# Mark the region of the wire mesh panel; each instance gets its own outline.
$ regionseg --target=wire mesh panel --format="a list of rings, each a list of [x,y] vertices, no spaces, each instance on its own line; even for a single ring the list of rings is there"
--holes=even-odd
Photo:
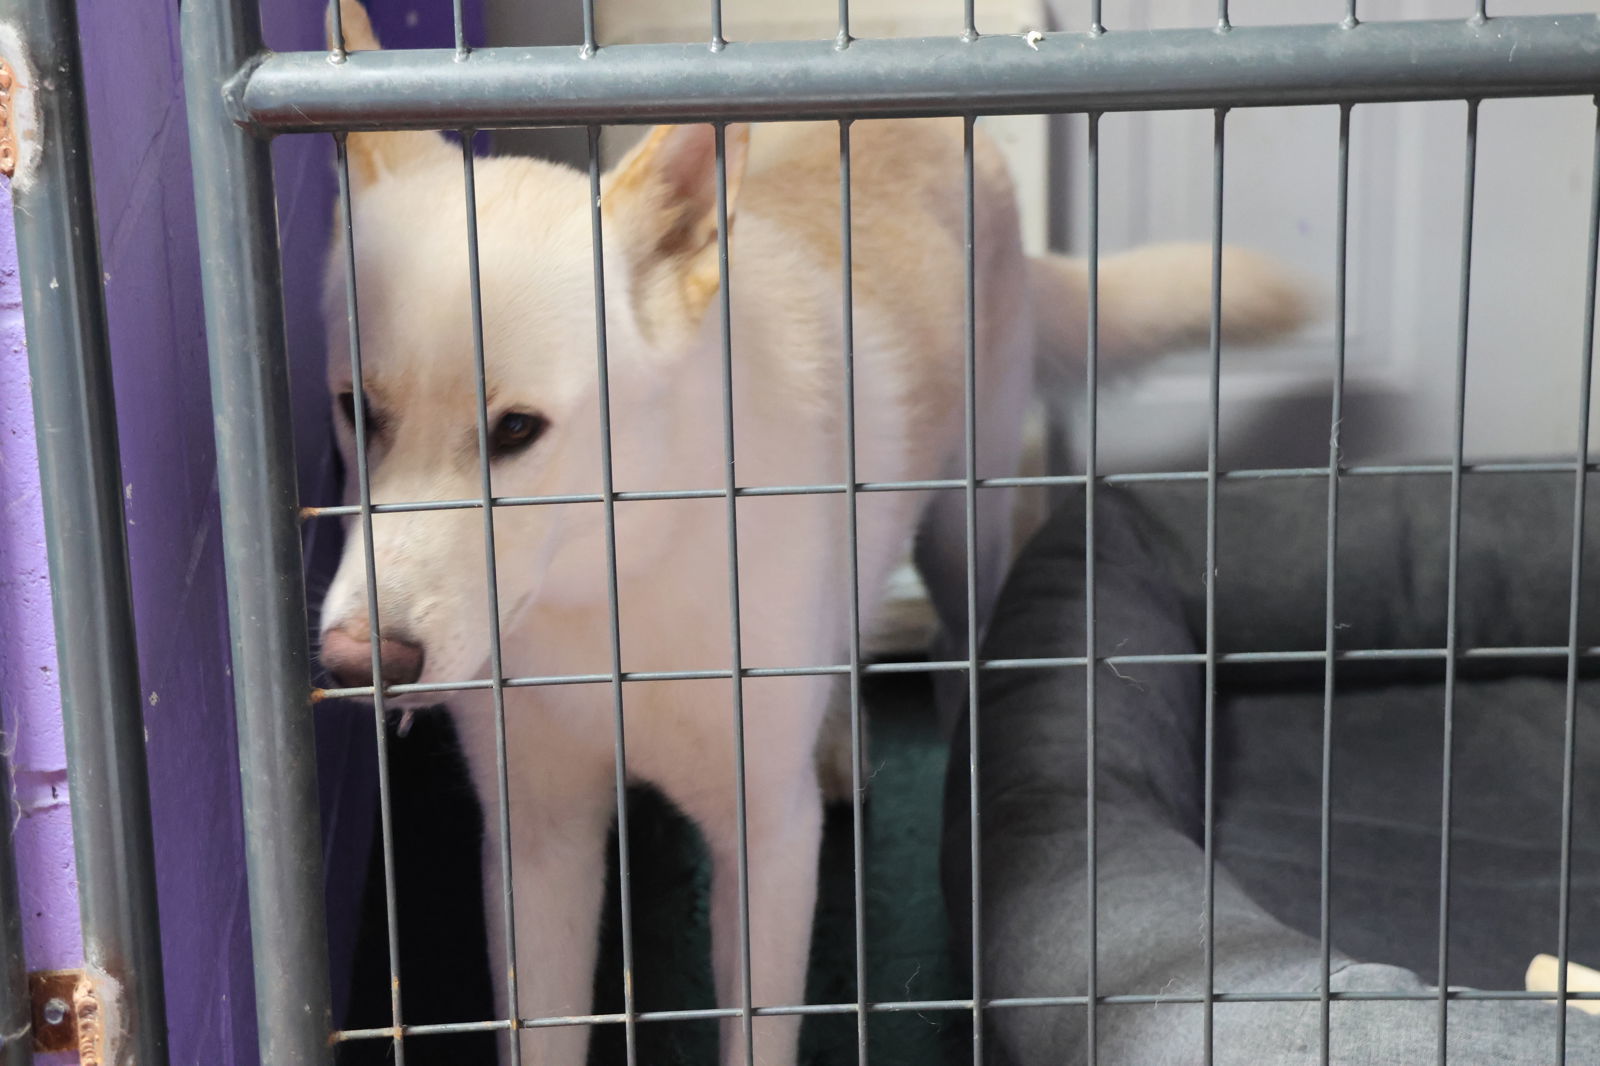
[[[906,1013],[970,1019],[959,1059],[992,1062],[1001,1014],[1070,1012],[1089,1062],[1127,1061],[1122,1020],[1134,1006],[1196,1007],[1199,1061],[1228,1061],[1224,1017],[1235,1004],[1304,1006],[1317,1062],[1337,1061],[1337,1007],[1347,1002],[1434,1005],[1436,1060],[1446,1063],[1459,1003],[1600,998],[1569,989],[1581,678],[1596,655],[1581,621],[1600,158],[1596,141],[1577,444],[1570,461],[1469,462],[1465,434],[1479,101],[1496,97],[1589,94],[1600,88],[1600,25],[1588,18],[1489,18],[1483,4],[1454,23],[1361,23],[1352,0],[1312,27],[1234,27],[1221,0],[1214,29],[1118,32],[1095,1],[1086,26],[1060,33],[984,36],[970,0],[946,39],[854,40],[844,0],[835,41],[746,43],[725,39],[720,3],[710,5],[707,44],[604,46],[586,1],[581,48],[471,49],[456,0],[453,50],[380,52],[358,5],[331,5],[329,53],[263,54],[249,3],[186,6],[186,39],[218,421],[238,681],[263,1058],[276,1064],[327,1062],[333,1047],[383,1043],[398,1063],[434,1039],[493,1032],[506,1062],[576,1062],[590,1028],[620,1028],[625,1062],[650,1061],[647,1026],[717,1021],[725,1062],[792,1062],[800,1019],[839,1015],[853,1023],[852,1058],[868,1063],[875,1016]],[[1363,107],[1411,99],[1466,101],[1454,443],[1447,463],[1352,464],[1343,461],[1352,121]],[[1232,307],[1224,219],[1230,109],[1291,103],[1338,107],[1328,462],[1229,470],[1222,459],[1222,377]],[[1101,130],[1107,112],[1196,108],[1211,114],[1210,242],[1200,276],[1209,410],[1203,469],[1108,474],[1099,456],[1101,364],[1115,333],[1101,253]],[[1508,662],[1565,669],[1557,987],[1547,992],[1451,985],[1458,672]],[[1081,163],[1087,198],[1081,317],[1087,445],[1081,473],[987,469],[993,327],[1003,296],[983,275],[998,260],[982,117],[1037,112],[1086,114]],[[1437,665],[1443,679],[1436,968],[1425,988],[1338,988],[1334,758],[1342,670]],[[864,686],[873,678],[911,673],[960,680],[966,711],[958,821],[964,824],[964,898],[947,899],[970,987],[942,998],[872,994]],[[1319,679],[1318,893],[1309,983],[1255,991],[1226,984],[1238,888],[1219,862],[1223,679],[1228,671],[1298,668]],[[1102,865],[1124,823],[1101,817],[1120,723],[1101,719],[1107,685],[1175,669],[1199,675],[1197,983],[1191,990],[1108,977]],[[392,718],[451,701],[484,810],[487,931],[499,997],[492,1019],[416,1023],[405,998],[388,734]],[[822,121],[825,217],[793,223],[823,254],[839,324],[819,362],[825,402],[839,469],[797,462],[806,479],[763,478],[754,417],[735,402],[752,396],[743,286],[760,283],[737,240],[749,137],[786,137],[800,120]],[[985,786],[993,678],[1065,673],[1082,704],[1084,801],[1073,974],[1024,995],[996,964],[996,941],[1016,932],[996,899],[984,835],[1000,816]],[[916,477],[885,478],[863,461],[881,432],[869,358],[882,347],[881,280],[863,277],[883,217],[866,204],[882,166],[875,119],[946,119],[949,292],[950,461]],[[337,144],[339,219],[333,277],[335,403],[353,460],[346,502],[299,508],[289,476],[280,304],[264,136],[330,133]],[[388,1024],[337,1030],[328,1018],[308,710],[334,697],[372,701],[379,765]],[[662,740],[646,715],[676,712],[677,701],[717,709],[722,737],[670,757],[728,761],[727,775],[671,796],[708,830],[716,1005],[651,1010],[636,987],[641,931],[628,784],[659,777]],[[1566,641],[1474,644],[1462,622],[1463,486],[1474,477],[1574,476]],[[1443,640],[1363,646],[1342,638],[1341,514],[1353,483],[1449,482]],[[778,850],[804,877],[823,832],[815,794],[777,804],[769,703],[819,719],[830,694],[847,710],[851,994],[810,1001],[769,963],[808,939],[812,890],[776,884],[773,835],[800,825]],[[1321,519],[1316,646],[1237,647],[1225,636],[1224,507],[1234,489],[1273,483],[1314,489]],[[1102,613],[1105,495],[1161,486],[1200,493],[1199,591],[1193,648],[1121,652]],[[1068,490],[1082,500],[1081,643],[1025,656],[981,643],[1001,578],[988,517],[1022,490]],[[897,506],[909,539],[922,506],[934,510],[958,563],[939,589],[949,652],[914,661],[874,661],[863,640],[886,562],[864,529]],[[548,268],[507,297],[507,236],[494,227],[510,183],[472,152],[478,130],[569,124],[587,130],[587,172],[519,171],[562,206]],[[693,550],[719,567],[677,619],[685,631],[716,632],[716,661],[646,654],[627,601],[645,587],[628,557],[643,524],[684,519],[711,533]],[[633,488],[619,478],[643,467],[640,349],[686,314],[706,364],[674,370],[704,385],[695,413],[696,463]],[[816,500],[837,550],[835,633],[785,644],[760,635],[777,607],[756,594],[780,536],[802,537],[764,514],[801,515]],[[299,520],[348,521],[352,541],[322,638],[330,683],[312,688],[297,541]],[[584,378],[551,376],[549,407],[518,397],[503,355],[517,299],[551,321],[583,325],[585,353],[519,353]],[[606,858],[600,850],[615,816],[621,974],[602,972],[623,1008],[597,1014],[589,998]],[[437,302],[462,297],[456,332],[431,333],[380,276],[405,255],[439,256]],[[388,244],[375,187],[413,195],[412,207],[460,225],[451,243]],[[529,604],[557,603],[541,636],[556,648],[581,599],[596,640],[568,659],[526,653]],[[582,475],[515,480],[504,462],[571,431]],[[701,133],[659,133],[610,171],[600,165],[602,124],[700,124]],[[416,592],[383,579],[429,538],[437,572],[472,574],[462,589]],[[463,352],[455,377],[379,373],[372,353]],[[582,810],[515,808],[530,773],[589,790]],[[628,166],[643,158],[667,174],[640,212],[671,204],[658,233],[617,212],[643,181]],[[639,242],[663,244],[690,281],[662,289]],[[422,606],[449,598],[450,640],[425,636]],[[462,414],[461,424],[408,422],[419,403]],[[799,929],[772,920],[786,892],[807,912]],[[1565,1062],[1569,1019],[1556,1010],[1551,1058]],[[692,563],[671,555],[650,561],[663,582]],[[548,892],[561,885],[579,905],[552,918]],[[404,460],[431,475],[387,480]],[[550,976],[576,957],[577,985]]]

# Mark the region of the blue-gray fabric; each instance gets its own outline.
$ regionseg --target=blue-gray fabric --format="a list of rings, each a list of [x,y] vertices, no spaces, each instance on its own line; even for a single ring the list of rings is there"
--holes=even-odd
[[[1334,691],[1331,913],[1333,990],[1426,994],[1437,980],[1441,793],[1445,691],[1442,658],[1340,664]],[[1196,665],[1101,666],[1097,675],[1098,994],[1198,994],[1205,986],[1203,807],[1204,672]],[[1540,662],[1467,659],[1456,687],[1448,985],[1520,990],[1529,959],[1556,950],[1566,661],[1555,655]],[[1317,992],[1323,972],[1318,947],[1323,666],[1239,664],[1219,670],[1216,725],[1215,987],[1222,992]],[[985,997],[1084,995],[1087,982],[1087,719],[1084,669],[986,672],[979,703]],[[1341,489],[1336,623],[1341,648],[1443,648],[1450,488],[1443,477],[1346,478]],[[1463,488],[1459,646],[1565,646],[1568,633],[1571,477],[1475,475]],[[1314,480],[1223,483],[1219,492],[1216,640],[1219,651],[1316,650],[1323,646],[1327,486]],[[1200,484],[1099,490],[1096,505],[1097,649],[1100,655],[1190,652],[1204,647],[1205,494]],[[1084,654],[1084,503],[1070,495],[1016,564],[985,643],[989,658]],[[1571,957],[1600,965],[1600,691],[1587,679],[1578,686]],[[1449,1013],[1449,1063],[1505,1066],[1556,1062],[1556,1007],[1540,1002],[1453,1001]],[[1402,1064],[1437,1061],[1437,1003],[1346,1000],[1331,1006],[1331,1062]],[[1216,1063],[1295,1065],[1320,1061],[1318,1003],[1218,1003],[1213,1021]],[[1105,1005],[1097,1011],[1099,1063],[1145,1066],[1201,1063],[1205,1028],[1199,1004]],[[1080,1006],[990,1010],[991,1062],[1012,1066],[1085,1061],[1087,1012]],[[948,781],[943,874],[956,944],[970,942],[966,726],[961,727]],[[1570,1010],[1567,1062],[1600,1063],[1600,1019]],[[1584,642],[1600,643],[1600,604],[1584,604]],[[1586,551],[1591,586],[1600,575],[1600,547]]]

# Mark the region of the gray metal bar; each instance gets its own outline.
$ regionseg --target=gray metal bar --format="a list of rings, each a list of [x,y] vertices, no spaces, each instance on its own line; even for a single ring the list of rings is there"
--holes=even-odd
[[[506,943],[507,1008],[512,1029],[507,1066],[521,1066],[521,1049],[516,1023],[520,1010],[513,874],[503,654],[492,485],[491,454],[481,272],[473,131],[462,129],[461,136],[470,303],[472,323],[478,463],[482,504],[486,607],[490,637],[489,662],[496,751],[499,848],[504,927],[501,931],[489,931],[489,935],[503,935]],[[399,1026],[399,1000],[395,1000],[395,1022]],[[458,33],[461,3],[457,0]],[[370,501],[362,497],[370,516]],[[392,885],[386,885],[392,899]]]
[[[184,68],[210,359],[233,665],[261,1060],[274,1066],[324,1066],[332,1062],[330,1002],[306,610],[293,450],[274,193],[269,146],[233,124],[223,86],[262,46],[257,6],[214,0],[183,0],[182,9]]]
[[[876,1001],[867,1008],[873,1013],[972,1011],[972,999]],[[1053,996],[1045,997],[1006,997],[983,1001],[985,1010],[1082,1007],[1088,1002],[1086,996]],[[736,1018],[741,1013],[736,1007],[653,1011],[638,1014],[637,1021],[652,1023]],[[1201,1003],[1199,994],[1133,993],[1100,996],[1098,1002],[1103,1005],[1146,1006]],[[1218,992],[1215,998],[1218,1003],[1317,1003],[1319,993],[1314,992]],[[828,1016],[854,1013],[855,1003],[822,1004],[757,1007],[754,1012],[757,1017]],[[1451,991],[1452,1000],[1467,1002],[1525,1002],[1549,999],[1550,992],[1462,989]],[[1433,991],[1346,990],[1333,997],[1340,1002],[1414,1002],[1434,1000]],[[503,1031],[508,1023],[501,1021],[426,1024],[407,1027],[407,1037]],[[625,1019],[621,1014],[598,1014],[529,1019],[522,1024],[531,1028],[619,1024]],[[340,1042],[387,1038],[389,1028],[344,1031],[334,1036]],[[1571,992],[1568,998],[1576,1002],[1600,1002],[1600,992]]]
[[[1464,474],[1570,473],[1576,469],[1573,462],[1463,463]],[[1223,481],[1325,478],[1326,466],[1307,467],[1253,468],[1217,472]],[[977,488],[1065,487],[1086,485],[1086,475],[1048,475],[1044,476],[977,478]],[[1098,475],[1094,480],[1100,484],[1179,483],[1205,480],[1209,473],[1200,471],[1139,472]],[[1344,477],[1415,475],[1447,475],[1452,471],[1449,464],[1344,466],[1339,473]],[[834,494],[846,493],[847,485],[833,484],[773,486],[736,486],[735,497]],[[964,479],[932,479],[923,481],[857,483],[854,490],[866,493],[965,489]],[[614,499],[619,502],[721,498],[728,494],[725,489],[689,489],[615,492]],[[398,502],[372,505],[374,514],[479,508],[484,505],[481,499]],[[602,494],[561,494],[529,497],[494,497],[492,507],[508,507],[603,502]],[[303,509],[302,514],[308,518],[358,515],[359,505],[338,505]],[[1589,473],[1600,472],[1600,462],[1584,464]]]
[[[1476,661],[1566,658],[1570,652],[1567,645],[1482,647],[1457,650],[1459,659]],[[1448,655],[1445,648],[1336,650],[1336,662],[1404,662],[1443,660]],[[1327,651],[1315,650],[1218,653],[1217,663],[1230,665],[1305,663],[1323,663]],[[864,663],[861,668],[864,675],[953,672],[967,670],[968,659]],[[622,672],[620,680],[627,683],[685,680],[727,680],[735,675],[727,669],[686,670]],[[1086,666],[1084,655],[1015,659],[979,659],[980,669],[1044,669]],[[615,678],[612,673],[507,677],[503,683],[509,688],[611,683]],[[1113,666],[1204,664],[1204,653],[1107,655],[1098,661]],[[847,675],[851,668],[845,664],[788,667],[746,668],[738,675],[747,678]],[[489,689],[493,683],[486,679],[387,686],[386,691],[390,696],[418,693],[438,694]],[[372,685],[351,688],[317,690],[316,699],[372,698]],[[1581,648],[1579,654],[1586,660],[1600,659],[1600,645]]]
[[[327,4],[328,14],[327,18],[330,31],[329,54],[335,61],[342,62],[347,55],[340,0],[328,0]]]
[[[1565,704],[1562,787],[1561,841],[1558,910],[1557,985],[1559,1009],[1557,1027],[1557,1063],[1565,1063],[1567,1047],[1567,969],[1570,935],[1576,744],[1578,709],[1577,689],[1581,645],[1579,639],[1581,594],[1584,572],[1582,553],[1585,541],[1588,474],[1581,462],[1589,454],[1594,354],[1597,272],[1600,268],[1600,102],[1597,102],[1586,265],[1583,337],[1580,370],[1574,497],[1568,632],[1569,644]]]
[[[1370,23],[1353,26],[1238,27],[1223,35],[1207,29],[1048,34],[1033,47],[1020,36],[860,40],[841,50],[835,41],[731,43],[709,58],[703,45],[630,45],[602,48],[586,58],[574,47],[481,49],[462,62],[451,49],[359,52],[334,65],[323,51],[267,55],[241,70],[228,96],[236,120],[281,132],[387,128],[501,128],[544,124],[633,123],[1132,110],[1462,98],[1465,86],[1477,97],[1592,94],[1600,84],[1600,19],[1593,15],[1494,19],[1488,26],[1459,21]]]
[[[0,820],[0,1066],[32,1066],[31,999],[24,950],[21,903],[13,847],[12,818],[9,811]],[[0,751],[0,794],[12,796],[12,779],[8,760]]]
[[[634,985],[633,919],[627,790],[628,780],[625,740],[625,710],[622,662],[614,481],[603,247],[603,212],[601,204],[600,127],[588,127],[588,171],[590,186],[592,254],[595,298],[597,375],[602,487],[605,525],[613,722],[621,941],[627,1066],[637,1066]]]
[[[76,14],[72,0],[4,0],[0,16],[19,29],[29,65],[46,79],[32,88],[42,143],[31,180],[12,190],[56,632],[85,963],[120,983],[123,1015],[129,1020],[130,1052],[145,1066],[163,1066],[167,1060],[166,1016],[140,682],[125,533],[121,470]],[[31,77],[19,69],[15,81]]]
[[[1458,343],[1455,376],[1455,406],[1448,543],[1444,711],[1441,798],[1437,984],[1438,1007],[1437,1026],[1437,1063],[1448,1066],[1448,1013],[1449,909],[1452,853],[1454,723],[1459,651],[1458,603],[1462,502],[1461,498],[1467,393],[1471,283],[1479,106],[1476,99],[1467,101],[1458,319]]]
[[[381,630],[370,483],[368,425],[359,321],[355,240],[346,136],[338,133],[335,137],[339,210],[344,230],[344,261],[347,322],[352,379],[353,413],[360,534],[368,612],[371,678],[382,679]],[[391,1020],[394,1037],[391,1051],[397,1066],[405,1066],[400,968],[397,893],[385,692],[375,681],[372,698],[380,819],[379,829],[383,879]]]
[[[1319,1005],[1319,1064],[1328,1066],[1331,1052],[1331,987],[1332,965],[1331,915],[1333,738],[1335,671],[1337,661],[1336,570],[1342,419],[1346,370],[1348,251],[1349,145],[1352,110],[1348,104],[1339,110],[1334,339],[1334,353],[1328,471],[1324,639],[1325,651],[1321,765],[1320,830],[1319,939],[1321,971],[1321,1001]]]
[[[877,1001],[867,1007],[873,1013],[972,1011],[974,1003],[969,999]],[[1088,1002],[1085,996],[999,997],[982,1003],[985,1010],[1082,1007]],[[740,1016],[737,1007],[653,1011],[640,1013],[636,1020],[647,1023],[729,1019]],[[1147,1006],[1201,1003],[1199,994],[1134,993],[1100,996],[1098,1002],[1103,1005]],[[1319,993],[1314,992],[1218,992],[1215,998],[1218,1003],[1317,1003]],[[832,1016],[852,1013],[857,1009],[854,1003],[821,1004],[756,1007],[756,1017],[807,1016]],[[503,1031],[508,1026],[505,1021],[424,1024],[406,1027],[408,1037]],[[1549,999],[1550,992],[1462,989],[1451,991],[1452,1000],[1467,1002],[1526,1002]],[[1348,990],[1334,995],[1338,1002],[1407,1002],[1432,1001],[1433,991]],[[531,1029],[581,1025],[591,1026],[623,1023],[624,1014],[595,1014],[529,1019],[522,1023]],[[344,1031],[334,1035],[337,1042],[387,1038],[392,1032],[386,1028]],[[1600,992],[1571,992],[1568,999],[1577,1002],[1600,1002]]]
[[[726,126],[718,123],[715,127],[716,212],[720,287],[718,302],[722,356],[722,408],[726,481],[731,680],[736,779],[737,869],[739,904],[740,1012],[746,1066],[754,1066],[753,1029],[754,1008],[752,986],[744,688],[741,606],[736,485],[736,438],[731,303],[726,152]]]
[[[963,145],[965,289],[964,418],[967,663],[969,738],[969,795],[971,898],[972,1046],[974,1066],[984,1066],[984,1047],[982,978],[983,954],[981,838],[979,625],[978,620],[977,563],[976,352],[977,345],[974,117],[965,115]]]
[[[1209,414],[1207,441],[1205,614],[1204,633],[1204,764],[1203,837],[1204,859],[1203,900],[1205,988],[1202,1002],[1204,1026],[1203,1061],[1208,1066],[1214,1061],[1215,945],[1215,809],[1216,704],[1218,653],[1216,637],[1216,601],[1221,358],[1224,185],[1226,108],[1217,108],[1214,113],[1212,255],[1210,333]]]
[[[840,121],[841,250],[845,468],[850,638],[848,644],[852,779],[852,822],[855,958],[857,1005],[857,1066],[868,1066],[868,1046],[866,932],[866,878],[863,761],[863,718],[861,688],[863,661],[860,606],[859,529],[857,490],[856,418],[850,122]],[[847,18],[847,0],[841,0],[841,19]],[[840,33],[847,33],[843,20]]]
[[[1087,901],[1086,1049],[1088,1066],[1098,1063],[1098,1035],[1096,1001],[1098,993],[1098,852],[1097,783],[1098,771],[1097,698],[1098,656],[1096,574],[1096,478],[1098,467],[1098,394],[1100,174],[1099,113],[1087,115],[1087,189],[1088,211],[1087,240],[1087,307],[1085,429],[1087,440],[1085,470],[1085,656],[1091,665],[1085,670],[1086,810],[1086,854],[1085,869]]]

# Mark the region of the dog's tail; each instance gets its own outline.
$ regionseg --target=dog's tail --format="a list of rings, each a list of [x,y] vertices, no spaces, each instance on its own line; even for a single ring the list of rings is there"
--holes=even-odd
[[[1098,283],[1098,365],[1108,373],[1128,370],[1167,352],[1205,345],[1209,341],[1212,312],[1212,245],[1200,243],[1153,244],[1100,259]],[[1298,279],[1275,259],[1243,248],[1224,247],[1222,270],[1222,337],[1229,345],[1266,343],[1291,333],[1306,323],[1312,312],[1311,297]],[[1087,358],[1088,266],[1086,261],[1051,254],[1030,260],[1030,281],[1041,361],[1058,369],[1081,367]]]

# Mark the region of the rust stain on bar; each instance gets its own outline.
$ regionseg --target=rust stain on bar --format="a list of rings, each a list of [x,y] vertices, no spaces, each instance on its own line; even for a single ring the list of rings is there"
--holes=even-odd
[[[0,57],[0,173],[9,178],[14,176],[19,155],[16,129],[12,119],[12,92],[15,82],[15,77],[10,65]]]
[[[40,1052],[71,1051],[78,1049],[78,1019],[72,1004],[78,984],[83,975],[81,970],[71,969],[32,972],[28,976],[32,1015],[33,1051]]]

